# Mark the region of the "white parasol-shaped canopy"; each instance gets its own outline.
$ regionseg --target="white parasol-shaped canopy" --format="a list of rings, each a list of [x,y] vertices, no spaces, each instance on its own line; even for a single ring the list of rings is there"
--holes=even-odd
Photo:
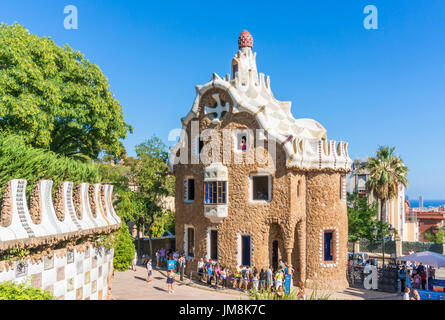
[[[445,265],[445,255],[440,254],[434,252],[426,251],[424,252],[416,253],[399,258],[396,260],[402,261],[406,261],[420,263],[431,266],[435,268],[440,268]]]

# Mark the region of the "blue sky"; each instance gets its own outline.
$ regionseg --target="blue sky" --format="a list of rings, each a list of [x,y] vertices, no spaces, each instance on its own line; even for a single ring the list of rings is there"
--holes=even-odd
[[[237,50],[237,37],[246,28],[253,36],[259,71],[271,76],[272,91],[279,100],[292,101],[292,112],[296,118],[313,118],[326,127],[329,139],[349,141],[350,158],[364,158],[373,154],[379,145],[395,146],[397,152],[410,168],[408,196],[415,198],[422,194],[425,199],[445,199],[445,125],[445,0],[374,0],[360,1],[321,0],[280,2],[276,1],[227,1],[223,2],[205,1],[170,1],[165,4],[161,1],[28,1],[18,0],[0,2],[0,21],[8,23],[18,22],[39,36],[49,36],[60,45],[67,44],[84,53],[89,60],[99,65],[108,78],[112,91],[123,107],[126,121],[134,126],[134,132],[124,143],[130,155],[134,155],[134,146],[153,135],[157,135],[166,142],[170,129],[180,128],[180,118],[190,110],[195,94],[194,85],[206,83],[214,72],[223,75],[229,73],[231,60]],[[365,30],[363,8],[371,3],[379,9],[379,30]],[[65,30],[63,26],[65,6],[71,4],[78,8],[79,30]]]

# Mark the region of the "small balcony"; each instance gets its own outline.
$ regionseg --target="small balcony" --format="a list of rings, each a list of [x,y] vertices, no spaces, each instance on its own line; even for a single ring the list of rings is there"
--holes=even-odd
[[[226,205],[205,205],[204,208],[204,213],[205,217],[209,219],[212,223],[222,223],[225,218],[227,218],[228,214],[228,206]]]

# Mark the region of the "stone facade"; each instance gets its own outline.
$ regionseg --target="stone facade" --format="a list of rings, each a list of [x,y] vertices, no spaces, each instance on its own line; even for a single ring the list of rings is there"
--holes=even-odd
[[[171,168],[176,177],[176,248],[188,254],[189,239],[188,228],[194,228],[194,254],[187,270],[195,270],[198,258],[209,258],[216,255],[219,263],[232,269],[246,260],[259,269],[277,265],[280,259],[295,267],[294,282],[321,289],[342,289],[347,287],[346,274],[347,252],[347,217],[345,175],[349,170],[351,162],[347,155],[346,144],[327,143],[321,126],[314,122],[296,120],[292,132],[274,131],[273,121],[258,119],[261,113],[268,113],[270,108],[286,108],[271,96],[270,88],[263,92],[263,96],[269,95],[271,105],[255,109],[253,100],[241,99],[234,90],[244,90],[236,86],[243,71],[243,64],[234,73],[235,78],[231,81],[228,76],[222,85],[216,85],[217,75],[212,76],[213,85],[197,86],[198,96],[191,113],[182,120],[184,133],[176,147],[171,150],[170,158]],[[205,184],[211,177],[211,169],[220,170],[226,184],[226,202],[210,205],[206,203]],[[268,177],[268,199],[257,201],[252,198],[254,176]],[[199,124],[199,137],[205,136],[207,129],[213,129],[211,138],[203,142],[199,164],[191,164],[198,147],[191,126]],[[235,133],[241,130],[253,130],[254,135],[248,138],[249,148],[244,152],[237,152],[234,147],[239,143]],[[194,179],[194,200],[186,200],[187,179]],[[241,47],[238,55],[252,57],[251,47]],[[325,261],[325,234],[329,234],[328,261]],[[314,137],[295,136],[295,132],[303,132],[309,131]],[[217,245],[212,244],[211,230],[217,231]],[[279,128],[286,128],[293,118],[278,123]],[[243,32],[243,43],[251,44],[248,33]],[[265,130],[267,137],[263,139],[255,134],[259,130]],[[256,71],[254,55],[248,67]],[[246,95],[252,99],[260,99],[256,95],[247,91]],[[280,118],[282,114],[275,114],[270,116]],[[214,107],[217,119],[211,112]],[[286,144],[295,145],[290,150]],[[225,137],[227,131],[233,133]],[[281,132],[274,135],[270,132]]]

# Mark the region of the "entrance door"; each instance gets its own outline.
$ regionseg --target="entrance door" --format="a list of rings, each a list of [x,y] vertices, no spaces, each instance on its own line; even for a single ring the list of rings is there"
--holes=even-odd
[[[272,246],[272,267],[275,269],[279,268],[278,267],[278,248],[279,244],[277,240],[274,240]]]
[[[249,236],[242,236],[242,265],[249,266],[251,265],[251,237]]]

